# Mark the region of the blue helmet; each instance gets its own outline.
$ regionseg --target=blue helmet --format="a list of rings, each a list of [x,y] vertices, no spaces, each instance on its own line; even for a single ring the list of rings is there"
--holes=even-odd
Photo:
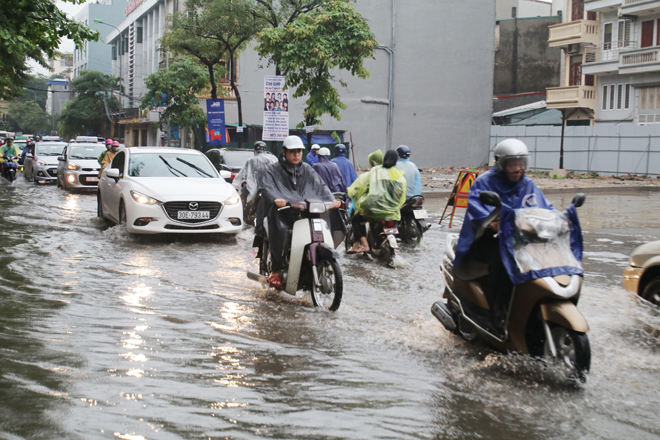
[[[410,149],[406,146],[404,145],[400,145],[396,150],[400,158],[409,158],[411,153]]]
[[[346,147],[342,144],[337,144],[335,147],[335,154],[341,153],[346,154]]]

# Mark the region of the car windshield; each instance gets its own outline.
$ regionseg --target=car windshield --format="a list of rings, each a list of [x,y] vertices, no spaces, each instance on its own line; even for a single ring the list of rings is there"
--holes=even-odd
[[[137,153],[131,155],[128,172],[131,177],[187,177],[218,178],[218,174],[205,156],[194,154],[187,154],[164,152],[158,152],[154,153]]]
[[[236,168],[241,168],[249,158],[254,157],[254,151],[250,150],[242,151],[228,151],[230,150],[224,152],[223,156],[224,160],[224,164],[229,167]]]
[[[101,152],[106,150],[106,147],[102,144],[97,145],[71,145],[70,148],[69,158],[74,159],[97,159]]]
[[[36,152],[37,156],[60,156],[65,145],[59,144],[38,144],[36,148]]]

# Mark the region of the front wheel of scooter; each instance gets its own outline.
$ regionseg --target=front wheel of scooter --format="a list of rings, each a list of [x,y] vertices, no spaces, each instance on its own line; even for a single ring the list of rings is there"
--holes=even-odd
[[[560,362],[567,376],[571,380],[576,380],[583,383],[586,382],[586,376],[590,369],[591,357],[590,345],[587,334],[556,325],[551,328],[551,333],[554,343],[557,355],[556,359]],[[546,339],[543,351],[545,357],[552,358],[552,351],[550,345]]]
[[[338,264],[334,259],[330,260],[325,258],[319,260],[316,266],[318,276],[319,286],[312,282],[312,300],[315,307],[321,307],[335,312],[339,307],[341,302],[343,290],[343,284],[341,270]]]

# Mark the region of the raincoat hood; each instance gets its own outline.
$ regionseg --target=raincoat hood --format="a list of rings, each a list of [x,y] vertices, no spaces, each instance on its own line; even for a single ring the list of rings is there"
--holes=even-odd
[[[383,164],[383,156],[384,158],[382,151],[379,149],[372,153],[368,156],[370,167],[372,167]]]
[[[238,174],[233,180],[232,184],[239,192],[244,182],[248,193],[246,200],[248,202],[254,199],[255,196],[259,187],[259,183],[267,168],[278,160],[275,156],[267,152],[257,152],[255,156],[247,160],[246,162]]]

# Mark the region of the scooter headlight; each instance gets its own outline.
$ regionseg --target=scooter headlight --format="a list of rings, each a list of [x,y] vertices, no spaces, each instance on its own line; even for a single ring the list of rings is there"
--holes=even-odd
[[[240,198],[238,194],[234,194],[234,195],[227,199],[224,203],[226,205],[234,205],[240,202]]]
[[[161,203],[157,200],[153,198],[135,191],[130,191],[131,196],[132,196],[135,201],[141,204],[154,205],[159,204]]]
[[[320,214],[326,212],[326,207],[324,203],[314,202],[313,202],[309,204],[309,212],[315,214]]]

